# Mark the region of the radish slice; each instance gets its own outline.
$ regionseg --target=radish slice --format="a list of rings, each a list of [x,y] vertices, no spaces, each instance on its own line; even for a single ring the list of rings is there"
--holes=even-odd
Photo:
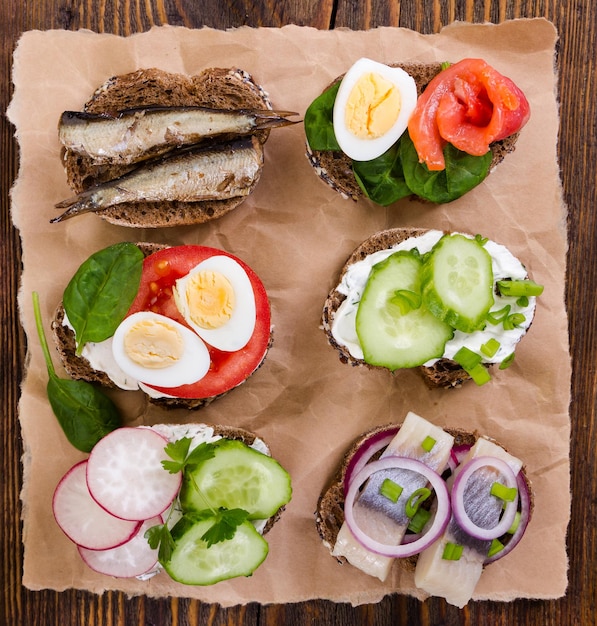
[[[111,514],[124,519],[142,521],[161,514],[168,508],[176,496],[180,487],[182,476],[180,472],[172,474],[163,468],[161,461],[168,459],[164,449],[168,442],[163,436],[148,428],[124,427],[111,432],[97,443],[91,452],[87,467],[87,483],[92,497]]]
[[[346,523],[357,541],[370,551],[387,557],[400,558],[408,557],[417,554],[430,545],[443,533],[450,519],[450,501],[446,484],[439,474],[420,461],[408,458],[389,455],[366,465],[353,479],[349,487],[345,500],[344,512]],[[427,531],[419,538],[413,541],[403,543],[397,546],[378,542],[361,530],[356,521],[353,514],[353,506],[360,487],[371,475],[378,471],[397,468],[408,470],[421,474],[426,478],[435,491],[437,508],[433,522]]]
[[[158,549],[151,549],[144,535],[147,530],[153,526],[164,523],[162,517],[158,516],[142,523],[137,532],[130,540],[115,548],[104,550],[92,550],[79,546],[78,550],[83,560],[90,568],[99,573],[120,578],[125,578],[139,576],[154,568],[158,559]]]
[[[473,537],[484,540],[491,540],[499,537],[506,533],[513,523],[518,506],[518,495],[510,502],[506,502],[505,509],[499,522],[491,528],[483,528],[474,523],[465,509],[464,500],[467,485],[474,472],[482,468],[490,467],[495,469],[502,475],[507,487],[512,488],[517,487],[517,478],[508,464],[501,459],[494,457],[476,457],[464,466],[455,479],[451,493],[451,500],[454,517],[459,526],[468,534]]]
[[[82,461],[71,468],[60,481],[55,490],[52,503],[54,516],[58,525],[67,536],[75,543],[90,549],[97,550],[109,549],[125,543],[134,536],[141,524],[136,521],[127,521],[114,516],[97,504],[90,494],[87,486],[86,477],[87,461]]]

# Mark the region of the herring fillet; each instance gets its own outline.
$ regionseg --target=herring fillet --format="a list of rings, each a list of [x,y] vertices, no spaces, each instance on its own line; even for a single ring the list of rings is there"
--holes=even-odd
[[[483,563],[487,556],[491,541],[472,538],[462,531],[452,516],[444,533],[437,541],[419,554],[415,571],[415,585],[433,596],[443,597],[447,602],[460,608],[464,607],[471,598],[481,575],[483,568]],[[475,457],[491,457],[498,458],[508,463],[515,475],[521,471],[522,461],[506,452],[501,446],[481,437],[477,441],[462,460],[458,467],[462,468]],[[447,542],[463,545],[463,552],[460,560],[447,560],[442,557]],[[498,522],[501,511],[501,502],[496,500],[495,505],[486,507],[485,516],[489,527]],[[479,469],[474,475],[480,475],[477,480],[486,483],[487,493],[491,488],[491,484],[496,480],[496,474],[493,470]]]
[[[427,486],[427,479],[408,470],[397,469],[377,472],[370,478],[354,506],[354,517],[360,528],[376,540],[384,543],[397,545],[401,543],[410,521],[404,513],[405,503],[416,489]],[[382,456],[394,455],[416,459],[423,462],[436,472],[441,473],[446,467],[454,441],[453,437],[442,429],[410,411],[398,432],[384,451]],[[361,545],[354,537],[347,524],[343,522],[338,535],[331,555],[344,557],[353,565],[366,573],[383,581],[387,578],[394,559],[373,553]],[[385,477],[390,477],[404,488],[396,504],[388,501],[389,506],[382,510],[378,505],[373,508],[373,501],[380,502],[379,488]],[[433,438],[436,442],[431,450],[426,453],[421,444],[428,436]]]
[[[263,162],[263,152],[258,147],[258,140],[253,137],[196,149],[184,149],[167,158],[163,158],[139,167],[116,179],[94,186],[72,198],[57,203],[55,207],[67,210],[50,222],[57,222],[90,211],[98,211],[127,202],[150,202],[173,201],[192,202],[210,200],[222,200],[248,195],[258,180]]]
[[[97,164],[120,164],[127,165],[151,156],[155,156],[180,146],[196,144],[206,139],[222,135],[242,136],[260,130],[293,124],[287,117],[298,114],[294,112],[250,109],[223,110],[197,106],[175,107],[164,107],[157,106],[125,110],[114,113],[93,113],[74,111],[63,111],[58,128],[59,140],[65,148],[77,154],[89,157]]]

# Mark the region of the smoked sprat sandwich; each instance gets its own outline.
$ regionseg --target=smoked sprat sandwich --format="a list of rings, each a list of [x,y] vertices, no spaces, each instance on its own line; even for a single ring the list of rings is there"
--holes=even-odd
[[[388,65],[363,57],[324,90],[307,109],[304,122],[309,160],[320,178],[345,197],[356,200],[365,197],[384,207],[407,197],[434,203],[446,203],[455,200],[481,183],[495,166],[514,148],[520,131],[530,118],[530,105],[520,88],[481,59],[463,59],[454,63],[400,63]]]
[[[538,297],[544,288],[531,279],[524,265],[504,246],[479,235],[434,230],[397,228],[385,230],[371,236],[356,248],[342,268],[336,285],[330,292],[324,304],[322,321],[329,343],[338,351],[341,361],[356,366],[385,369],[397,373],[400,369],[416,368],[430,387],[454,388],[471,379],[479,385],[489,382],[492,365],[504,370],[513,362],[516,348],[532,324]]]
[[[260,178],[264,162],[264,147],[272,128],[293,123],[288,118],[295,113],[273,110],[267,92],[245,71],[233,68],[209,68],[194,76],[169,73],[154,67],[111,78],[97,89],[81,111],[64,111],[59,122],[59,135],[67,181],[74,195],[56,204],[63,212],[51,221],[57,222],[92,210],[110,223],[139,228],[153,228],[204,223],[222,216],[238,206],[252,193]]]
[[[384,582],[396,563],[414,573],[414,584],[427,595],[442,597],[449,603],[462,608],[472,597],[485,567],[508,567],[507,556],[519,544],[527,529],[533,511],[533,494],[523,461],[486,434],[439,427],[410,411],[402,423],[378,427],[360,435],[346,453],[332,481],[322,492],[317,505],[316,526],[324,544],[336,559]]]
[[[257,370],[265,359],[273,338],[269,300],[263,284],[255,272],[242,260],[222,250],[198,245],[167,246],[155,244],[125,242],[111,245],[95,253],[82,263],[66,287],[52,324],[53,335],[65,369],[72,378],[126,390],[142,390],[152,403],[169,408],[199,408],[239,386]]]

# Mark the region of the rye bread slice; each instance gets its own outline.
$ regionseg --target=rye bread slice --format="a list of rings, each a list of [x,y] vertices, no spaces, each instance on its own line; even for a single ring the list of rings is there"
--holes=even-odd
[[[324,487],[318,499],[315,520],[317,531],[324,545],[332,552],[339,532],[344,520],[344,482],[347,470],[352,459],[359,449],[370,439],[379,433],[397,425],[393,424],[386,424],[374,428],[360,435],[345,453],[340,464],[329,483]],[[454,446],[472,446],[481,435],[476,431],[472,432],[456,428],[444,428],[445,431],[454,437]],[[533,498],[530,480],[523,465],[521,472],[530,496],[530,517],[533,507]],[[408,570],[413,570],[416,564],[417,556],[399,559],[401,566]],[[347,562],[345,558],[334,556],[338,562],[343,563]],[[381,450],[373,458],[378,458],[381,454]],[[493,439],[489,439],[494,443],[503,447]]]
[[[76,347],[75,334],[71,328],[64,324],[65,312],[62,301],[56,307],[51,324],[51,329],[54,342],[62,364],[66,372],[71,378],[83,380],[109,388],[117,388],[105,372],[93,368],[89,361],[83,356],[76,354]],[[192,410],[199,409],[208,405],[216,399],[228,394],[232,389],[212,397],[194,399],[167,397],[154,398],[147,395],[149,403],[167,409],[185,409]],[[146,257],[169,246],[163,244],[138,242],[137,245]],[[273,328],[270,333],[270,341],[260,363],[251,375],[255,373],[262,365],[273,342]]]
[[[352,171],[352,160],[341,151],[321,151],[311,150],[307,143],[307,157],[318,175],[322,180],[345,198],[356,201],[366,197],[359,185]],[[399,67],[412,76],[417,86],[418,96],[422,93],[429,83],[441,70],[441,62],[425,63],[402,63],[388,64],[392,67]],[[492,159],[490,167],[490,172],[503,160],[506,155],[514,150],[518,136],[518,132],[504,139],[491,144]],[[326,89],[341,80],[344,75],[340,75]],[[414,199],[427,203],[429,201],[413,196]]]
[[[145,106],[200,106],[225,109],[272,109],[268,94],[246,71],[234,68],[209,68],[194,76],[169,73],[156,68],[149,68],[110,78],[96,90],[84,107],[84,111],[91,113],[111,112]],[[97,212],[100,217],[113,224],[139,228],[152,228],[199,224],[216,219],[234,209],[245,200],[245,196],[224,200],[215,200],[196,202],[151,202],[125,203]],[[118,178],[130,170],[132,166],[95,164],[91,158],[80,155],[63,148],[62,157],[68,183],[75,195],[97,184]],[[263,146],[269,135],[269,129],[254,133],[259,140],[257,148],[263,161]],[[260,179],[257,175],[253,188]]]
[[[341,361],[353,366],[366,367],[370,369],[380,369],[379,367],[367,364],[364,360],[355,358],[345,347],[337,343],[332,334],[332,326],[335,314],[346,296],[338,291],[337,287],[350,266],[377,251],[387,249],[411,237],[421,236],[428,231],[424,229],[408,228],[398,228],[381,231],[371,236],[356,248],[342,267],[337,285],[329,293],[324,304],[322,316],[322,324],[330,345],[337,350]],[[453,388],[461,386],[465,381],[470,380],[470,376],[455,362],[449,359],[439,359],[432,367],[422,366],[417,368],[427,385],[431,388]]]

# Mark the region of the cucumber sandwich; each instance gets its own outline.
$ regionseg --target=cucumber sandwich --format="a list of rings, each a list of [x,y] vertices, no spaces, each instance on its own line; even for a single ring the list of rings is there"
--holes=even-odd
[[[477,235],[418,229],[390,229],[375,234],[357,247],[343,267],[337,286],[329,293],[323,308],[323,327],[331,345],[337,349],[343,362],[371,368],[384,368],[393,371],[417,367],[430,387],[457,387],[470,378],[480,385],[489,381],[491,364],[503,370],[513,362],[515,347],[528,330],[534,318],[537,297],[544,288],[529,278],[526,268],[504,246]]]

